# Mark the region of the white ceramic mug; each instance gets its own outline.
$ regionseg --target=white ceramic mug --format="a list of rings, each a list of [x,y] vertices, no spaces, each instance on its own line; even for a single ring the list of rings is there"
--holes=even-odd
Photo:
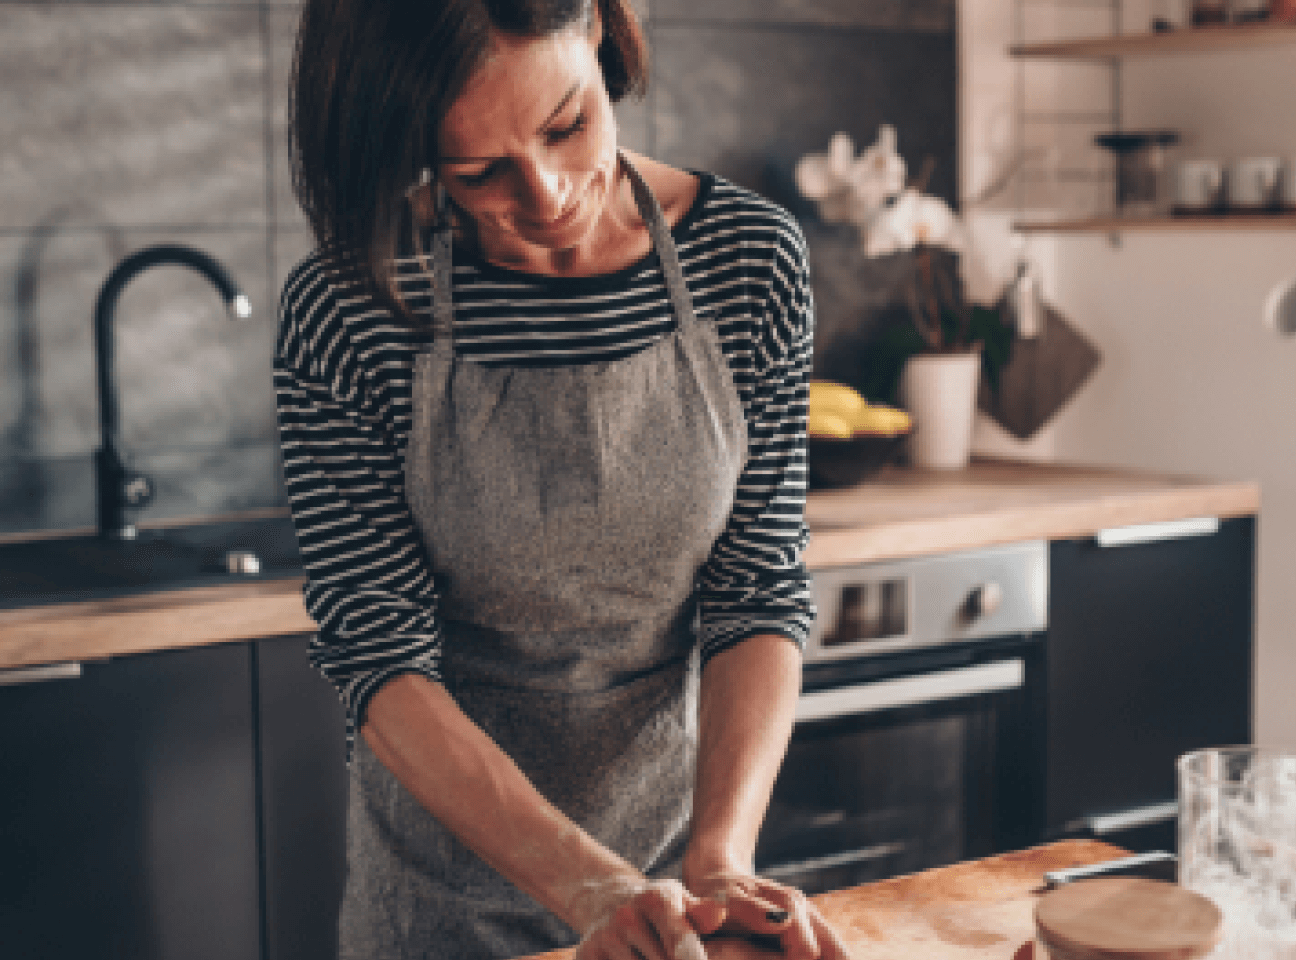
[[[1176,188],[1176,205],[1180,208],[1193,211],[1211,209],[1219,204],[1223,185],[1223,167],[1218,160],[1206,158],[1183,160],[1177,167]]]
[[[1281,158],[1265,156],[1244,158],[1236,161],[1230,168],[1228,178],[1228,193],[1229,205],[1241,209],[1262,209],[1273,205],[1278,197],[1283,166]]]
[[[1283,185],[1281,193],[1281,205],[1287,210],[1296,212],[1296,155],[1285,162],[1283,172]]]

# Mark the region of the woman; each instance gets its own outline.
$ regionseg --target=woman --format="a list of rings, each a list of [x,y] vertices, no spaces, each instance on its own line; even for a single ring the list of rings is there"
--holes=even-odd
[[[506,958],[579,942],[581,960],[685,960],[702,955],[699,937],[719,930],[777,936],[788,958],[844,957],[840,942],[801,893],[753,875],[754,842],[789,735],[799,684],[799,649],[812,615],[803,565],[804,419],[812,318],[803,241],[785,212],[721,179],[679,171],[618,149],[612,102],[644,84],[645,45],[625,0],[310,0],[304,11],[294,67],[291,133],[297,190],[321,247],[285,283],[275,369],[286,478],[308,579],[306,602],[319,627],[311,657],[340,690],[351,726],[348,874],[339,927],[342,958]]]

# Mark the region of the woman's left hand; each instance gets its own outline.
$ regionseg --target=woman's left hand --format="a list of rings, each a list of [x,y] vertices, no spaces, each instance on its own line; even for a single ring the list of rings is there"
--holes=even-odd
[[[766,878],[742,873],[711,873],[688,883],[693,895],[720,903],[726,912],[721,932],[754,934],[777,939],[787,960],[850,960],[850,954],[842,940],[829,925],[817,908],[801,891]]]

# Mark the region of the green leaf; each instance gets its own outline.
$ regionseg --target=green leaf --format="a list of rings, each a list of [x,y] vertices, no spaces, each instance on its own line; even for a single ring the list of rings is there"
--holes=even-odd
[[[992,391],[997,393],[1000,381],[1000,374],[1011,358],[1015,337],[1013,329],[1005,322],[999,309],[977,304],[971,307],[970,339],[974,342],[982,342],[982,370]]]
[[[856,387],[867,399],[894,405],[898,403],[898,390],[900,377],[905,363],[910,357],[926,350],[926,342],[911,323],[905,322],[891,325],[870,343],[862,358],[861,381]]]

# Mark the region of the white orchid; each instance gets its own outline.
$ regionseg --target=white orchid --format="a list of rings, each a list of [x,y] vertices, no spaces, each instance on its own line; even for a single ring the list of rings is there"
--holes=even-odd
[[[881,125],[877,140],[858,157],[852,168],[852,184],[854,192],[861,202],[871,213],[875,213],[888,199],[904,189],[907,178],[907,165],[897,148],[897,136],[894,126]]]
[[[853,141],[845,132],[832,136],[827,152],[807,154],[795,167],[795,180],[802,194],[816,203],[823,221],[856,225],[864,255],[873,258],[915,251],[914,277],[907,298],[914,325],[931,351],[967,345],[972,331],[972,308],[961,281],[962,265],[972,244],[957,213],[941,198],[921,192],[930,170],[925,170],[917,186],[908,186],[905,160],[898,154],[895,128],[882,125],[875,143],[856,157]],[[954,254],[957,262],[951,268],[946,259],[936,256],[938,249]]]
[[[941,247],[955,253],[962,253],[965,245],[961,223],[951,208],[939,198],[908,187],[874,217],[863,237],[865,256],[874,257],[911,250],[920,244],[932,247]]]
[[[808,154],[799,161],[793,173],[801,194],[816,202],[821,217],[825,222],[854,224],[863,231],[882,209],[887,199],[903,190],[907,171],[906,163],[896,149],[896,135],[893,126],[882,126],[876,142],[856,157],[854,143],[849,134],[838,132],[831,138],[827,152]]]

